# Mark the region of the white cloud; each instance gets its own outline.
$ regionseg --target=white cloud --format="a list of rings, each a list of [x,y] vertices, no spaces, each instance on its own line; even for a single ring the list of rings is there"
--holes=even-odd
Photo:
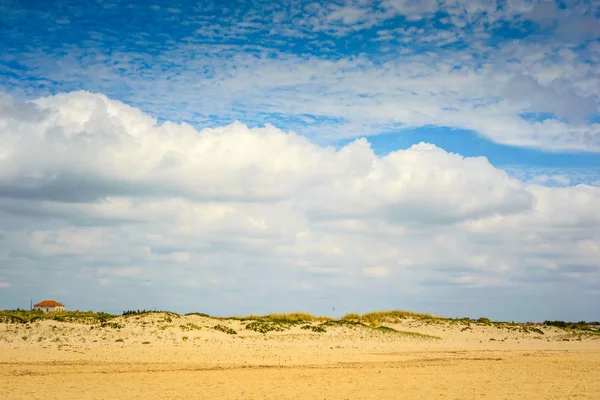
[[[600,123],[589,123],[588,117],[598,113],[600,78],[595,41],[571,42],[537,36],[524,40],[504,40],[490,45],[490,31],[496,21],[508,21],[510,26],[538,14],[532,2],[509,2],[499,10],[495,2],[424,1],[383,1],[378,8],[360,1],[338,6],[303,5],[310,10],[304,14],[299,4],[267,24],[259,23],[263,17],[254,8],[239,24],[218,24],[217,44],[207,47],[205,40],[215,21],[208,27],[202,20],[200,31],[180,42],[147,43],[160,51],[150,59],[147,54],[133,50],[105,52],[104,48],[58,48],[55,53],[34,53],[22,60],[7,53],[6,62],[17,60],[27,68],[11,70],[6,87],[18,87],[30,93],[39,91],[38,86],[26,88],[32,70],[52,82],[54,91],[75,87],[94,88],[168,119],[208,126],[222,125],[215,118],[228,121],[237,120],[250,124],[279,117],[285,120],[286,127],[322,143],[432,125],[472,130],[498,143],[556,150],[600,151]],[[373,52],[353,56],[335,53],[338,43],[317,39],[313,30],[324,31],[336,38],[357,29],[375,27],[382,21],[402,14],[412,19],[423,19],[440,10],[447,11],[453,27],[438,30],[429,19],[424,26],[391,29],[387,26],[371,39],[367,35],[358,41],[361,45],[373,46]],[[303,35],[315,40],[313,55],[300,55],[274,50],[272,35],[280,35],[284,30],[288,36]],[[242,47],[220,44],[222,38],[239,40],[262,31],[266,25],[272,32],[263,32],[268,43],[247,43]],[[551,10],[543,21],[573,21],[580,27],[581,11]],[[552,113],[557,119],[540,120],[521,117],[526,113]],[[493,24],[484,29],[462,30],[464,23]],[[287,14],[300,13],[292,25]],[[277,12],[268,8],[264,12]]]
[[[318,303],[357,292],[410,296],[428,289],[430,294],[450,293],[457,285],[490,290],[526,289],[564,280],[581,293],[595,293],[600,272],[600,213],[600,186],[545,187],[513,179],[481,157],[463,157],[425,143],[378,157],[363,138],[340,149],[319,146],[304,138],[272,127],[251,129],[239,123],[223,127],[201,130],[168,122],[161,124],[138,110],[103,96],[77,91],[24,104],[4,100],[0,115],[0,178],[0,218],[7,222],[0,238],[0,253],[11,267],[6,277],[14,286],[37,285],[35,277],[43,264],[48,287],[84,287],[92,282],[98,291],[108,284],[113,291],[132,285],[156,305],[163,301],[176,307],[190,306],[181,291],[203,286],[200,295],[211,304],[225,297],[250,306],[259,292],[270,293],[284,305],[289,291],[301,291]],[[70,302],[93,295],[101,292],[73,293]],[[47,271],[61,271],[61,281]],[[365,276],[387,278],[364,280]]]
[[[11,285],[7,282],[1,282],[0,280],[0,289],[5,288],[9,288],[10,286]]]
[[[124,268],[120,268],[112,272],[115,276],[120,277],[133,277],[142,274],[142,269],[138,267],[126,267]]]
[[[560,185],[568,185],[571,183],[570,178],[566,175],[561,174],[559,175],[549,175],[543,174],[533,178],[533,182],[539,183],[542,184],[552,182],[554,182]]]
[[[369,267],[363,269],[363,273],[365,276],[381,278],[379,277],[386,277],[389,275],[389,271],[387,268],[383,267]]]

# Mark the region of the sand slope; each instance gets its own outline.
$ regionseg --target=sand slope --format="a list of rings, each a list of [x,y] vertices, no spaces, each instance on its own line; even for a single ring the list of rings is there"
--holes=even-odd
[[[437,399],[513,399],[600,399],[600,341],[593,335],[574,335],[557,328],[541,328],[542,333],[531,331],[524,332],[522,328],[441,323],[408,320],[388,325],[398,330],[430,336],[381,331],[359,326],[327,326],[327,332],[319,333],[296,326],[286,331],[263,334],[244,329],[248,321],[220,320],[197,316],[171,317],[161,314],[112,319],[119,327],[41,321],[30,324],[0,324],[0,398],[12,399],[201,398],[240,399],[380,399],[384,398]],[[238,331],[235,336],[213,329],[218,324]]]

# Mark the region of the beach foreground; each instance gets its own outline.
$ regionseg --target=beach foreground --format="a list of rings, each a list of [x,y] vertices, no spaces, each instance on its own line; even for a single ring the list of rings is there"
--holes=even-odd
[[[514,325],[436,322],[410,319],[384,324],[385,328],[379,329],[356,324],[296,324],[284,330],[261,333],[247,328],[248,320],[221,320],[200,316],[147,315],[115,318],[111,326],[46,320],[26,324],[0,323],[0,399],[209,398],[232,399],[368,399],[394,398],[497,399],[597,399],[600,392],[600,342],[597,335],[576,333],[552,327],[527,328]]]

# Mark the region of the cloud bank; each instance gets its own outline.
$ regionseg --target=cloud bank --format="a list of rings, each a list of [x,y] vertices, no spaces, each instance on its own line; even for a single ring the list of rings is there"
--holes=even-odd
[[[381,307],[402,307],[442,313],[492,313],[499,318],[594,318],[591,306],[600,295],[600,186],[584,185],[549,187],[519,181],[491,165],[485,157],[463,157],[424,142],[380,157],[374,154],[366,139],[358,139],[339,149],[316,144],[301,136],[270,126],[252,129],[238,122],[222,127],[198,130],[184,123],[161,122],[131,106],[99,94],[80,91],[20,102],[4,94],[0,101],[0,300],[16,306],[31,296],[58,297],[83,309],[88,304],[118,312],[123,307],[156,307],[217,312],[270,311],[299,308],[326,313],[332,305],[340,312]]]

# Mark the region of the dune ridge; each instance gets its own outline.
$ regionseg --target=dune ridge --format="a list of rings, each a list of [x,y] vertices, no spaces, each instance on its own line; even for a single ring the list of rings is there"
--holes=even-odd
[[[594,324],[551,321],[537,325],[464,318],[454,319],[404,311],[385,311],[362,314],[350,314],[338,319],[301,313],[216,317],[201,313],[182,315],[170,312],[135,310],[117,316],[103,313],[79,312],[43,314],[26,311],[0,311],[0,377],[6,384],[0,387],[0,398],[134,398],[218,398],[243,399],[274,398],[396,398],[399,391],[412,398],[509,398],[527,393],[526,398],[596,398],[600,385],[595,377],[600,373],[600,328]],[[507,381],[520,382],[521,387],[506,385]]]

